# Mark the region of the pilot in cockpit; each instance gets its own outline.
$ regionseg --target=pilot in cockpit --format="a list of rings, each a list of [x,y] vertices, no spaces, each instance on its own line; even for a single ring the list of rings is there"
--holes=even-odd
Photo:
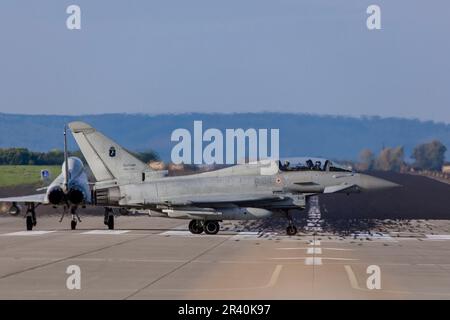
[[[284,170],[290,170],[290,162],[286,160],[285,162],[284,160],[284,166],[283,164]]]
[[[316,161],[314,167],[313,171],[314,170],[317,171],[321,171],[321,161]]]

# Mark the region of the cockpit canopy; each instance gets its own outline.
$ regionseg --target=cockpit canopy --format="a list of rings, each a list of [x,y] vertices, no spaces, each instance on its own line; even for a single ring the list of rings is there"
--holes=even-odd
[[[352,169],[323,158],[303,157],[301,158],[290,158],[282,159],[278,161],[279,169],[282,171],[318,171],[341,172],[352,172]]]

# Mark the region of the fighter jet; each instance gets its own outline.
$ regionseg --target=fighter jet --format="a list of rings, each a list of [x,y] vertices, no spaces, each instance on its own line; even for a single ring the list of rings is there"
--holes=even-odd
[[[71,223],[71,230],[76,229],[77,222],[81,220],[77,212],[77,208],[91,203],[91,193],[87,175],[86,175],[82,161],[76,157],[69,157],[67,149],[67,136],[65,127],[64,132],[64,162],[62,166],[61,173],[49,186],[38,190],[46,190],[45,193],[16,197],[0,198],[0,202],[12,203],[9,212],[12,215],[18,215],[21,210],[20,203],[24,203],[27,208],[25,216],[26,218],[26,229],[31,231],[36,224],[36,214],[35,209],[41,205],[50,205],[56,208],[62,206],[63,212],[59,222],[61,222],[67,210],[69,210],[72,216]]]
[[[118,144],[84,122],[71,122],[69,127],[96,179],[93,189],[93,204],[107,208],[105,212],[105,221],[114,220],[110,207],[115,207],[140,210],[145,209],[166,217],[191,220],[188,229],[194,234],[217,234],[220,229],[219,221],[228,220],[247,220],[267,218],[273,215],[284,215],[288,222],[286,230],[288,235],[295,235],[298,231],[292,220],[292,212],[296,209],[304,209],[309,196],[326,193],[343,193],[347,194],[396,187],[397,184],[367,175],[356,173],[336,165],[331,161],[307,160],[304,165],[291,166],[289,162],[282,164],[278,161],[261,161],[254,163],[246,163],[218,170],[182,176],[169,176],[166,170],[154,171]]]

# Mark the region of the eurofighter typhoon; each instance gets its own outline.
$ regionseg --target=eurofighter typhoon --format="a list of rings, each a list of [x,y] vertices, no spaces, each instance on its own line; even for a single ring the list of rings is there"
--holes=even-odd
[[[133,209],[147,209],[170,218],[190,219],[189,230],[194,234],[216,234],[220,229],[219,221],[228,220],[246,220],[261,219],[276,215],[283,215],[288,221],[286,231],[288,235],[295,235],[298,229],[293,225],[292,215],[295,209],[305,209],[308,196],[325,193],[343,193],[347,194],[394,187],[399,185],[388,181],[363,174],[355,173],[339,166],[328,160],[323,162],[309,160],[303,165],[291,166],[289,162],[282,165],[279,161],[262,161],[255,163],[247,163],[213,171],[181,176],[168,176],[168,171],[155,171],[128,152],[122,147],[86,123],[73,121],[69,126],[77,143],[80,148],[96,179],[92,192],[92,204],[108,208],[115,207]],[[111,212],[106,220],[114,219]]]

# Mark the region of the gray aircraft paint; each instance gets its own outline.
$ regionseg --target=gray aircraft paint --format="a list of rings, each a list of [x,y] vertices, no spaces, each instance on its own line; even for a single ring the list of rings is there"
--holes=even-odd
[[[284,212],[290,209],[301,209],[305,207],[307,196],[319,193],[351,193],[383,188],[398,186],[388,181],[361,174],[351,172],[329,171],[282,171],[278,169],[270,175],[262,174],[263,165],[259,162],[251,164],[243,164],[215,171],[184,176],[167,177],[167,171],[152,171],[148,166],[137,159],[116,143],[103,135],[84,122],[71,122],[69,126],[81,150],[98,181],[94,186],[95,204],[100,205],[154,210],[165,214],[169,217],[179,218],[213,220],[230,219],[256,219],[269,216],[275,212]],[[112,147],[117,151],[113,157],[109,152]]]

